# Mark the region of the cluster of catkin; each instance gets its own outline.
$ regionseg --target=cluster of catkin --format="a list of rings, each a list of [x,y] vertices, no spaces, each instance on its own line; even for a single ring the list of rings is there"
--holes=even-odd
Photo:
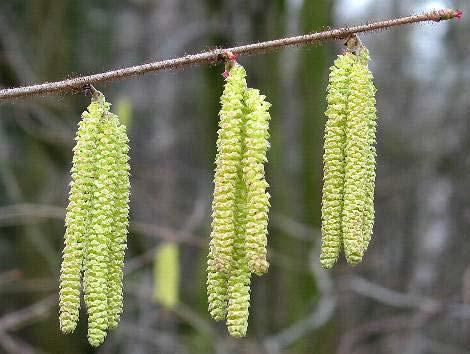
[[[251,272],[262,276],[267,270],[269,265],[266,259],[269,195],[266,190],[268,184],[265,179],[264,164],[267,160],[266,153],[269,146],[269,124],[270,116],[268,112],[270,105],[257,89],[247,88],[245,68],[234,62],[228,73],[222,97],[217,145],[216,168],[215,172],[211,239],[209,247],[207,285],[209,312],[215,320],[226,320],[229,333],[235,337],[242,337],[246,335],[249,313]]]
[[[66,333],[74,332],[79,316],[81,284],[83,275],[83,292],[88,315],[88,340],[91,345],[98,346],[104,341],[108,329],[116,328],[123,308],[122,284],[124,255],[127,240],[129,189],[128,140],[125,126],[121,124],[117,116],[109,112],[110,105],[97,90],[87,111],[83,113],[77,134],[71,171],[72,179],[65,223],[66,229],[60,280],[60,329]]]
[[[323,268],[331,268],[337,261],[341,248],[344,248],[346,259],[349,264],[355,265],[361,261],[371,238],[374,220],[375,161],[376,155],[375,149],[376,119],[375,96],[376,91],[373,81],[373,76],[368,68],[369,52],[360,44],[355,52],[348,51],[338,56],[330,72],[327,99],[328,107],[326,113],[327,117],[324,146],[324,178],[322,202],[322,247],[320,260]]]

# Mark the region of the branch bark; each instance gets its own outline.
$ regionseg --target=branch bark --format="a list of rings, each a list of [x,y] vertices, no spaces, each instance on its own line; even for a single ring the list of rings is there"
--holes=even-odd
[[[399,26],[421,22],[437,22],[455,18],[459,19],[462,15],[462,11],[450,9],[427,12],[423,14],[387,20],[373,23],[318,32],[297,36],[256,43],[225,49],[221,48],[182,57],[118,69],[101,73],[54,82],[50,82],[34,85],[0,90],[0,100],[4,100],[14,98],[63,92],[75,92],[83,90],[87,85],[120,79],[146,73],[178,69],[187,65],[214,64],[225,60],[228,52],[238,55],[247,55],[279,49],[285,47],[299,45],[307,45],[328,40],[335,40],[344,39],[354,34],[387,29]]]

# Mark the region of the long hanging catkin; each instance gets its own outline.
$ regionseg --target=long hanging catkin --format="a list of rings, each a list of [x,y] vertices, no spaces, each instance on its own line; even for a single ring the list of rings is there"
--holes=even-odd
[[[129,177],[128,151],[129,153],[128,139],[125,125],[121,124],[117,116],[108,112],[106,117],[110,126],[110,149],[109,162],[112,167],[110,175],[110,187],[113,191],[112,210],[112,218],[113,222],[109,242],[108,294],[108,329],[112,329],[116,327],[119,321],[123,308],[123,298],[122,289],[123,271],[125,251],[127,243],[127,235],[129,208],[129,192],[130,188]]]
[[[210,315],[216,320],[222,320],[226,316],[228,296],[227,291],[227,283],[232,263],[233,244],[235,239],[236,193],[242,156],[242,133],[244,104],[243,97],[246,87],[246,73],[243,67],[235,64],[230,70],[221,99],[221,106],[217,146],[216,168],[214,180],[214,195],[212,205],[212,228],[208,259],[207,278],[207,290]]]
[[[242,157],[242,146],[241,142],[242,136],[243,111],[244,107],[243,96],[246,89],[246,71],[241,65],[235,65],[231,69],[226,81],[225,88],[221,98],[221,106],[217,146],[216,167],[214,181],[215,186],[212,207],[212,227],[210,249],[214,270],[226,273],[230,270],[233,244],[235,237],[234,214],[235,198],[239,167]]]
[[[231,270],[228,281],[227,327],[231,336],[236,337],[244,337],[247,331],[250,300],[250,288],[251,274],[249,269],[245,244],[246,223],[248,210],[247,189],[241,177],[238,182],[236,197],[236,207],[235,212],[236,216],[235,225],[235,237],[232,256]]]
[[[374,146],[375,140],[375,88],[372,82],[372,75],[367,66],[368,55],[366,48],[360,45],[357,51],[356,59],[350,74],[350,93],[348,101],[348,117],[346,127],[346,133],[345,184],[343,218],[343,241],[347,262],[354,265],[361,261],[368,245],[371,235],[373,225],[374,211],[373,200],[375,177],[375,150]]]
[[[374,205],[375,183],[376,174],[375,170],[376,166],[376,150],[375,146],[376,140],[376,117],[375,97],[376,89],[373,82],[373,76],[368,67],[368,62],[370,59],[369,52],[366,47],[361,47],[356,65],[360,67],[357,69],[363,72],[364,84],[364,95],[367,119],[368,133],[367,138],[366,175],[364,184],[365,198],[363,229],[363,253],[366,251],[372,235],[375,215]]]
[[[113,221],[113,196],[112,176],[111,172],[113,167],[111,154],[114,147],[110,138],[112,127],[104,112],[109,109],[102,104],[98,133],[96,137],[95,160],[94,170],[96,174],[91,203],[91,216],[90,225],[85,242],[86,256],[83,282],[85,303],[87,307],[88,316],[88,339],[91,345],[97,346],[103,342],[108,328],[108,286],[109,252]]]
[[[376,128],[375,89],[372,75],[367,66],[369,55],[367,49],[359,42],[355,53],[348,52],[339,56],[330,74],[330,83],[328,89],[328,107],[326,114],[328,118],[325,131],[324,179],[322,206],[322,242],[321,265],[326,268],[331,268],[336,261],[342,245],[343,245],[348,263],[355,265],[361,261],[371,237],[374,219],[375,157],[375,134]]]
[[[61,330],[65,333],[73,332],[76,326],[79,315],[81,278],[84,254],[84,245],[87,231],[90,226],[90,215],[92,195],[94,184],[95,172],[94,168],[96,137],[99,126],[100,112],[100,104],[97,100],[90,104],[87,111],[83,113],[77,133],[71,172],[72,180],[70,184],[69,201],[65,220],[66,230],[64,237],[64,247],[60,278],[59,317]]]
[[[265,96],[259,94],[259,90],[253,89],[247,89],[245,96],[245,102],[246,108],[244,149],[242,163],[242,178],[247,190],[247,194],[246,237],[245,241],[246,255],[250,272],[261,275],[267,272],[269,265],[266,259],[266,253],[268,226],[268,213],[270,205],[269,200],[270,196],[266,191],[268,184],[265,179],[264,163],[267,161],[266,154],[269,144],[268,140],[269,136],[269,124],[270,116],[268,112],[271,103],[265,102]]]
[[[326,112],[327,120],[325,128],[324,153],[324,169],[322,201],[322,244],[320,260],[323,268],[331,268],[337,261],[342,245],[342,222],[344,187],[345,161],[346,131],[346,123],[348,107],[350,73],[355,60],[354,54],[346,53],[338,56],[330,71],[327,100],[328,106]]]
[[[251,273],[262,274],[266,272],[269,265],[266,259],[266,252],[269,200],[269,195],[266,191],[268,185],[265,179],[264,164],[267,160],[266,153],[269,146],[268,131],[270,116],[268,112],[270,105],[258,90],[246,88],[245,70],[232,59],[225,72],[226,80],[225,88],[221,100],[222,106],[220,116],[216,164],[212,232],[209,247],[207,285],[209,312],[215,320],[225,319],[230,334],[234,337],[242,337],[246,335],[249,314]]]
[[[83,271],[83,291],[88,314],[88,339],[91,345],[97,346],[103,342],[106,335],[106,330],[116,327],[122,308],[122,271],[128,221],[129,178],[128,151],[128,141],[125,128],[119,121],[116,115],[109,112],[110,105],[101,93],[95,91],[88,111],[84,112],[77,135],[73,161],[71,187],[66,218],[65,244],[60,283],[60,323],[62,331],[68,333],[74,330],[78,316],[80,297],[80,278]]]

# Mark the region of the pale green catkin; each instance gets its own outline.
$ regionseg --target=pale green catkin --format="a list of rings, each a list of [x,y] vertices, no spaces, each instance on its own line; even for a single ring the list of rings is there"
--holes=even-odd
[[[157,248],[154,258],[154,286],[153,299],[168,309],[174,309],[177,305],[179,301],[179,280],[180,276],[179,257],[179,249],[177,244],[168,242],[169,243],[164,243]]]
[[[88,314],[88,339],[91,345],[98,346],[105,340],[107,330],[116,326],[122,311],[122,271],[128,221],[129,179],[128,150],[128,141],[125,128],[119,121],[116,115],[109,112],[110,105],[101,93],[95,92],[87,111],[83,113],[77,134],[77,142],[74,151],[71,188],[66,218],[65,246],[61,273],[60,296],[60,325],[63,332],[72,332],[76,325],[80,300],[80,277],[83,270],[83,291]]]
[[[324,153],[324,169],[322,201],[322,243],[320,260],[323,268],[331,268],[337,261],[342,246],[342,222],[344,187],[346,133],[346,123],[348,107],[349,79],[352,67],[355,61],[355,57],[351,52],[338,56],[330,71],[327,99],[328,107],[326,112],[327,120],[325,128]]]
[[[243,67],[235,64],[230,70],[221,99],[221,106],[217,145],[216,168],[214,180],[214,195],[212,205],[212,228],[208,259],[207,278],[208,309],[212,317],[216,320],[226,319],[228,296],[227,288],[230,270],[232,266],[232,257],[233,243],[235,239],[235,228],[236,190],[239,177],[240,164],[242,157],[242,134],[244,111],[243,95],[246,90],[246,73]]]
[[[114,198],[113,173],[113,151],[114,147],[113,140],[113,126],[110,121],[109,115],[105,114],[108,109],[102,101],[103,106],[100,119],[100,128],[98,133],[95,154],[96,160],[95,165],[96,175],[94,189],[92,193],[91,226],[88,232],[85,244],[86,249],[84,279],[84,297],[88,313],[88,341],[93,346],[98,346],[105,340],[108,323],[108,287],[109,253],[113,227],[113,204]]]
[[[214,320],[218,321],[222,320],[226,318],[227,308],[228,295],[227,290],[227,280],[228,276],[224,273],[219,271],[215,268],[213,257],[213,252],[209,251],[207,273],[207,282],[208,308],[210,314]]]
[[[129,142],[126,131],[126,127],[119,120],[117,116],[111,113],[106,114],[110,127],[109,135],[110,145],[114,148],[110,151],[109,162],[112,166],[110,173],[111,187],[114,193],[112,208],[112,215],[113,221],[109,244],[108,292],[108,329],[112,329],[116,327],[119,321],[123,308],[123,298],[122,289],[124,258],[127,241],[129,206],[129,192],[130,188],[129,175],[130,166],[128,162]]]
[[[346,259],[350,264],[355,265],[361,261],[371,238],[374,220],[375,158],[375,138],[376,126],[375,89],[371,72],[368,68],[369,54],[366,48],[359,42],[356,55],[350,52],[340,55],[331,70],[327,96],[328,106],[326,113],[328,118],[325,129],[324,180],[322,203],[322,251],[320,259],[323,267],[331,268],[337,260],[342,245],[345,251]]]
[[[249,207],[247,197],[247,188],[240,177],[237,188],[236,199],[237,203],[235,228],[236,232],[233,249],[231,270],[228,283],[227,327],[231,336],[239,338],[245,336],[247,331],[248,323],[250,300],[250,290],[251,274],[249,269],[245,243],[246,221]]]
[[[210,247],[212,266],[215,270],[228,273],[231,263],[233,241],[235,237],[234,222],[234,208],[236,187],[238,176],[238,169],[242,156],[241,134],[243,115],[243,95],[246,89],[246,73],[243,67],[235,64],[230,70],[221,99],[221,106],[217,146],[216,167],[214,181],[215,186],[212,207],[212,227]]]
[[[73,332],[78,321],[80,304],[81,275],[84,255],[83,250],[85,239],[90,223],[90,216],[92,193],[94,186],[95,171],[93,167],[95,158],[96,137],[100,116],[100,103],[95,101],[90,104],[87,111],[83,113],[77,133],[71,172],[72,180],[70,184],[69,201],[65,222],[66,230],[64,238],[65,246],[63,252],[63,259],[61,268],[60,281],[59,317],[61,330],[65,333]]]
[[[369,84],[371,80],[369,71],[360,57],[357,57],[350,75],[350,92],[348,100],[348,116],[346,124],[345,171],[344,196],[343,218],[342,223],[343,241],[347,262],[354,265],[361,261],[365,251],[366,244],[371,237],[364,232],[369,232],[371,215],[370,214],[373,209],[373,201],[370,196],[371,190],[371,181],[370,170],[375,168],[375,162],[371,167],[371,124],[371,112],[375,102],[369,98],[375,96],[375,89]],[[375,160],[375,155],[372,159]]]
[[[366,168],[366,175],[364,183],[365,201],[363,227],[363,253],[366,251],[372,235],[375,215],[374,205],[375,183],[376,171],[375,173],[376,163],[376,151],[375,147],[376,139],[376,114],[375,99],[376,89],[373,82],[373,76],[368,67],[368,62],[370,59],[369,52],[366,47],[361,47],[359,53],[357,62],[358,70],[362,72],[362,76],[364,77],[365,95],[364,95],[367,119],[368,124]]]
[[[250,301],[250,291],[251,273],[262,274],[266,272],[269,265],[266,259],[269,195],[266,191],[268,185],[265,179],[264,164],[267,160],[266,153],[269,146],[269,104],[258,90],[246,88],[245,71],[239,64],[234,64],[229,71],[221,103],[219,138],[217,142],[218,153],[216,160],[215,187],[214,191],[212,232],[208,258],[207,292],[210,315],[216,320],[225,319],[229,333],[234,337],[244,337],[247,332]]]
[[[266,191],[268,184],[265,179],[264,163],[267,162],[266,153],[269,146],[269,124],[270,116],[268,112],[270,104],[265,101],[265,96],[259,94],[259,90],[253,89],[248,89],[245,94],[246,115],[245,119],[244,140],[244,144],[245,148],[243,152],[242,165],[242,178],[247,190],[247,206],[245,246],[248,265],[251,272],[256,274],[261,275],[267,272],[269,265],[266,259],[266,253],[268,226],[269,195]]]

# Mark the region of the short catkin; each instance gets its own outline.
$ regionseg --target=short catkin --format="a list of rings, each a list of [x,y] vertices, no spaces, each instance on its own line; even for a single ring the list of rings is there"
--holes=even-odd
[[[226,73],[226,84],[221,100],[222,105],[220,116],[216,163],[212,232],[209,247],[207,285],[209,312],[215,320],[225,319],[229,333],[234,337],[242,337],[246,335],[249,314],[251,273],[261,275],[267,271],[269,265],[266,259],[269,195],[266,190],[268,185],[265,179],[264,163],[267,161],[266,154],[269,147],[269,104],[258,90],[246,88],[245,69],[233,61]]]
[[[328,106],[326,113],[328,118],[325,129],[324,180],[322,203],[322,252],[320,258],[323,267],[331,268],[337,260],[342,244],[348,264],[355,265],[361,261],[366,250],[371,237],[374,219],[375,157],[375,134],[376,128],[375,89],[372,75],[367,65],[369,58],[368,50],[360,44],[355,53],[348,52],[339,56],[331,70],[327,96]]]
[[[128,140],[125,128],[119,121],[117,116],[109,112],[110,104],[106,102],[102,94],[96,91],[87,111],[83,113],[76,139],[72,170],[72,179],[66,218],[65,243],[60,283],[60,323],[62,331],[68,333],[73,331],[77,323],[80,298],[80,278],[83,271],[83,292],[88,315],[88,339],[91,345],[98,346],[105,340],[107,330],[115,327],[122,311],[122,269],[127,236],[129,188]]]

